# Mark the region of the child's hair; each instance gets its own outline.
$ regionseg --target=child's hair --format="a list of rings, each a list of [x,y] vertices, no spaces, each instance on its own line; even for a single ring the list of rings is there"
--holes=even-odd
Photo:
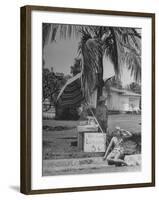
[[[116,129],[112,132],[113,136],[119,137],[120,136],[121,138],[122,134],[122,129],[121,131],[120,126],[119,128],[118,126],[114,128]]]

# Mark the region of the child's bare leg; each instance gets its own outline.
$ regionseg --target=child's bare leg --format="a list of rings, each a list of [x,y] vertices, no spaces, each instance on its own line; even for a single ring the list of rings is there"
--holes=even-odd
[[[127,166],[127,163],[121,159],[107,159],[108,163],[108,164],[113,165],[113,164],[118,166],[123,165]]]
[[[127,163],[123,160],[121,158],[121,153],[119,152],[120,153],[115,153],[117,154],[113,157],[112,158],[110,154],[110,157],[108,154],[107,160],[109,164],[114,164],[118,166],[119,165],[123,165],[127,166]]]
[[[122,165],[122,164],[126,166],[127,166],[127,164],[124,160],[120,159],[114,159],[114,164],[118,165]]]
[[[122,165],[122,164],[126,166],[127,166],[127,163],[123,160],[121,158],[121,153],[117,153],[114,158],[114,163],[118,165]]]
[[[114,159],[107,159],[108,164],[111,165],[115,165]]]
[[[110,153],[107,158],[107,160],[108,164],[112,165],[115,164],[114,159],[114,155],[111,154],[113,153]]]

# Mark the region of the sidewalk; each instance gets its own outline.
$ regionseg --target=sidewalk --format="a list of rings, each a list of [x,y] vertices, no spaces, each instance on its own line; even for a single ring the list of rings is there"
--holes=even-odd
[[[102,157],[94,157],[92,158],[81,158],[75,159],[77,158],[71,159],[66,159],[48,160],[44,160],[43,163],[43,176],[59,175],[68,174],[79,174],[96,173],[121,172],[129,172],[140,171],[141,169],[141,165],[140,167],[139,163],[135,163],[138,165],[132,166],[125,166],[117,167],[114,165],[108,165],[108,164],[105,160],[104,162]],[[140,160],[140,155],[135,155],[139,158],[137,159]],[[130,160],[129,156],[128,155],[126,159]]]

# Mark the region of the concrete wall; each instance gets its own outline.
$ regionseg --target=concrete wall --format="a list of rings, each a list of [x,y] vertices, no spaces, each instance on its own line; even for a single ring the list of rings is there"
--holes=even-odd
[[[112,91],[110,95],[107,100],[107,106],[109,110],[120,111],[129,111],[138,110],[139,108],[140,101],[140,97],[132,96],[124,96],[116,92]],[[107,96],[107,93],[104,91],[103,95]]]
[[[129,97],[129,107],[130,111],[133,110],[139,110],[140,104],[140,97],[136,97],[132,96],[134,97]]]

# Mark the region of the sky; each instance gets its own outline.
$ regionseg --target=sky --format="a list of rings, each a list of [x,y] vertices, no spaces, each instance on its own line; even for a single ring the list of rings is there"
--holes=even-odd
[[[45,62],[45,66],[43,66],[50,69],[53,67],[54,72],[61,72],[65,74],[66,75],[70,74],[70,66],[73,65],[74,61],[74,59],[77,55],[77,51],[79,40],[79,39],[72,38],[70,39],[59,39],[57,36],[56,42],[49,42],[48,45],[45,46],[44,50]],[[113,67],[113,65],[108,58],[104,58],[103,60],[104,72],[103,78],[105,79],[115,75]],[[123,86],[124,86],[133,82],[133,77],[131,77],[130,73],[127,69],[126,66],[123,66],[122,70],[121,79]]]

